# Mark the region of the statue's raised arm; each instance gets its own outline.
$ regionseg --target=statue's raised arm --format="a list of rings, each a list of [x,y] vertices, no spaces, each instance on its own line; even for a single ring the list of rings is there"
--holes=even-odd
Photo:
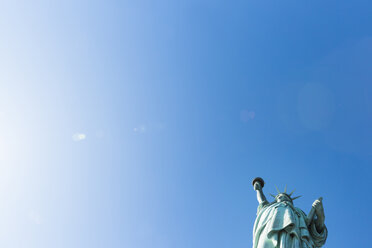
[[[259,177],[256,177],[252,182],[253,187],[254,189],[257,193],[257,199],[259,203],[259,204],[263,203],[267,201],[262,189],[264,187],[264,183],[265,184],[263,179]]]
[[[294,206],[293,201],[299,197],[292,197],[293,192],[287,193],[286,188],[282,193],[277,188],[278,194],[273,196],[275,200],[269,203],[263,193],[262,189],[265,183],[263,179],[258,177],[254,179],[252,183],[254,189],[257,193],[257,199],[260,204],[258,210],[253,232],[253,248],[319,248],[324,245],[327,238],[328,231],[324,223],[325,218],[324,213],[322,198],[315,200],[312,206],[311,212],[307,215],[300,209]]]

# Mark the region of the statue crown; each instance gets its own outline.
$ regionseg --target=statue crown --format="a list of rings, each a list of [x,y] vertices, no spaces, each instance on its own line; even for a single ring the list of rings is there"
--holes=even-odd
[[[298,196],[292,198],[292,196],[291,198],[292,194],[296,191],[294,190],[290,193],[288,195],[287,190],[287,186],[286,184],[284,191],[285,192],[280,192],[280,191],[277,186],[275,186],[278,193],[276,196],[272,194],[269,194],[276,199],[277,199],[277,197],[284,194],[285,195],[293,202],[295,200],[301,197],[301,196],[302,195]]]

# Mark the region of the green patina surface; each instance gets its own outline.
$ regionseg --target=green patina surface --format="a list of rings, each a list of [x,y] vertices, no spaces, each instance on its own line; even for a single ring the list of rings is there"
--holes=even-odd
[[[256,220],[254,225],[253,234],[253,248],[314,248],[323,246],[327,238],[328,231],[324,223],[325,216],[323,207],[322,198],[315,200],[309,214],[307,215],[300,209],[293,205],[293,200],[296,198],[291,198],[291,194],[287,194],[285,190],[282,194],[278,189],[278,194],[275,198],[275,201],[271,203],[268,202],[262,190],[264,183],[262,179],[255,179],[253,182],[254,188],[257,192],[257,198],[259,203]]]

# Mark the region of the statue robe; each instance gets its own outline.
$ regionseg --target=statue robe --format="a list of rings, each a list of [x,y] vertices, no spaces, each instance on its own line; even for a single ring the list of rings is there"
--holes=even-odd
[[[253,232],[253,248],[315,248],[320,247],[325,243],[327,236],[327,230],[325,226],[321,233],[318,232],[313,221],[309,227],[307,227],[306,222],[307,217],[303,211],[295,207],[289,202],[279,202],[269,203],[266,201],[259,205]]]

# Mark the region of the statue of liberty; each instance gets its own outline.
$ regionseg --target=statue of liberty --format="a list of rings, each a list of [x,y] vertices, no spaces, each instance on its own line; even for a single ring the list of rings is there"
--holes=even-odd
[[[275,199],[274,202],[268,202],[262,190],[264,183],[263,179],[258,177],[253,180],[253,186],[257,193],[257,199],[259,203],[256,220],[255,219],[253,234],[253,248],[317,248],[323,246],[327,238],[328,231],[324,223],[325,218],[322,200],[322,198],[315,200],[308,215],[307,215],[300,209],[294,206],[293,201],[299,197],[291,197],[294,192],[287,193],[286,187],[283,193],[277,188],[278,193],[276,196],[272,195]]]

